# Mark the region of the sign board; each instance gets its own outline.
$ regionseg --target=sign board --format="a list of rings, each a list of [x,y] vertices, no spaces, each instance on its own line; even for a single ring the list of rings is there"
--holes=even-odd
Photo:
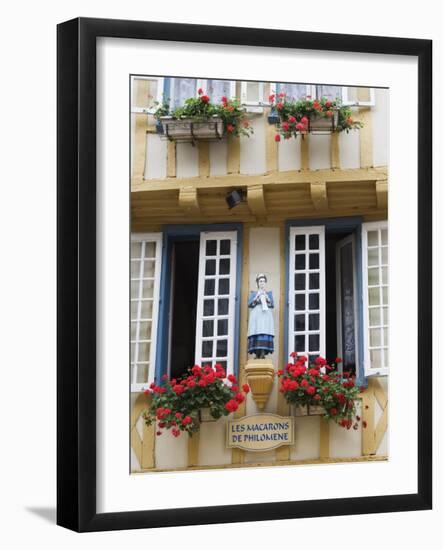
[[[294,444],[294,426],[292,417],[284,417],[273,414],[257,414],[244,417],[228,422],[227,427],[227,447],[230,448],[236,447],[248,451],[260,451],[262,452],[272,450],[284,445],[290,445]]]

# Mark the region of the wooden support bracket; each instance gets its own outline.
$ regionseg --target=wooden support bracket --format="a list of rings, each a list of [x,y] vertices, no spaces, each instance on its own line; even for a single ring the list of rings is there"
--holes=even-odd
[[[259,184],[248,187],[247,192],[247,199],[248,205],[252,213],[258,217],[262,217],[266,216],[266,206],[264,196],[264,188],[262,184]]]
[[[375,182],[376,188],[377,209],[387,209],[388,205],[388,184],[387,180],[380,180]]]
[[[314,181],[310,183],[310,192],[312,201],[314,205],[315,209],[320,210],[327,209],[328,205],[327,186],[325,181]]]
[[[200,214],[200,208],[198,198],[198,193],[196,187],[192,186],[187,186],[180,189],[179,194],[179,206],[187,212],[195,214]]]

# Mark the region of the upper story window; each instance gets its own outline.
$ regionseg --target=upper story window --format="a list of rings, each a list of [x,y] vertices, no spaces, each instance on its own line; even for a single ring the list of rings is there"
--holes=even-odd
[[[276,93],[285,92],[289,100],[296,100],[308,97],[312,99],[317,99],[326,98],[331,100],[340,99],[344,105],[372,106],[375,104],[374,88],[351,87],[347,87],[324,84],[317,85],[296,83],[273,83],[270,88]]]
[[[215,103],[219,103],[224,95],[229,98],[235,97],[235,82],[227,80],[178,78],[166,79],[164,93],[165,99],[170,99],[170,105],[172,110],[183,105],[186,99],[193,97],[197,97],[199,89],[202,89],[206,95],[210,97],[211,102]]]

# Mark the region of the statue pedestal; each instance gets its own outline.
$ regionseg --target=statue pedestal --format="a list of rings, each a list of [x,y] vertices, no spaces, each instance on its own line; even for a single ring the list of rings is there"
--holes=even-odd
[[[263,410],[268,399],[270,393],[272,389],[275,373],[273,363],[268,359],[250,359],[245,366],[245,373],[247,381],[251,389],[252,396],[259,410]]]

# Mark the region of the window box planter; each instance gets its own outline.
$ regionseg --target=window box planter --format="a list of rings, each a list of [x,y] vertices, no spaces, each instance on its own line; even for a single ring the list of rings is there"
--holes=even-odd
[[[313,113],[308,116],[309,121],[308,126],[308,132],[315,134],[330,134],[337,131],[339,113],[338,109],[333,109],[333,117],[325,117],[318,113]]]
[[[212,415],[209,407],[207,407],[199,409],[198,417],[200,422],[216,422],[217,420]]]
[[[292,416],[298,417],[307,416],[325,416],[325,410],[322,406],[316,405],[291,405],[291,412]]]
[[[161,124],[162,131],[160,133],[164,138],[171,141],[195,143],[197,141],[219,141],[225,136],[225,125],[221,117],[217,116],[201,120],[202,119],[184,118],[176,119],[171,116],[164,116],[159,119]]]

